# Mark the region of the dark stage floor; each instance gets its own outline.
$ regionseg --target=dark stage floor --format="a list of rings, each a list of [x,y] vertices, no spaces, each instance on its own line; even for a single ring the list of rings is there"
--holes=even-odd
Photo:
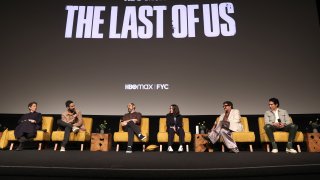
[[[251,178],[258,179],[278,177],[300,177],[310,177],[312,176],[319,177],[320,173],[320,154],[304,152],[296,154],[286,154],[284,151],[277,154],[268,153],[263,151],[257,151],[252,153],[243,151],[237,154],[217,152],[209,153],[207,152],[203,153],[187,152],[183,153],[151,152],[135,152],[131,154],[125,154],[124,151],[120,152],[96,152],[71,150],[66,152],[55,151],[49,149],[40,151],[35,150],[13,151],[0,151],[0,175],[2,179],[18,179],[22,176],[24,180],[29,179],[40,179],[44,177],[47,179],[63,178],[68,179],[74,178],[81,179],[103,178],[116,179],[164,178],[169,179],[199,179],[220,178],[224,179],[243,178]]]

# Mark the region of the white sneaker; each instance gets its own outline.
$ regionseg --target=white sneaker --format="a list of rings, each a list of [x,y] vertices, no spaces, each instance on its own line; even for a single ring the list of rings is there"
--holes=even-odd
[[[286,152],[289,153],[293,153],[294,154],[298,152],[296,150],[292,148],[290,149],[286,148]]]
[[[272,149],[272,151],[270,152],[274,153],[278,153],[278,149]]]
[[[169,145],[167,151],[169,152],[173,152],[173,148],[170,146]]]
[[[183,152],[183,147],[184,146],[180,145],[178,151],[179,152]]]
[[[62,146],[60,150],[60,152],[65,152],[65,150],[66,152],[65,147]]]
[[[72,128],[72,130],[74,133],[78,133],[79,132],[79,128],[75,126]]]

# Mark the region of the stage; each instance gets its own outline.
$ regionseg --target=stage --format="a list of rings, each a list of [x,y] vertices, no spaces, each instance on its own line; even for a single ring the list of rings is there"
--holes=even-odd
[[[8,150],[0,151],[0,173],[2,179],[42,179],[46,176],[46,179],[107,179],[156,179],[213,179],[211,178],[231,179],[235,178],[240,179],[248,178],[257,179],[287,177],[308,177],[316,177],[320,175],[320,154],[304,152],[296,154],[288,154],[282,151],[277,154],[268,153],[264,151],[256,151],[251,153],[247,151],[242,151],[238,154],[218,152],[206,152],[202,153],[188,152],[181,153],[155,152],[143,152],[135,151],[131,154],[127,154],[123,151],[119,152],[112,151],[108,152],[96,152],[72,150],[64,152],[54,151],[51,149],[47,149],[40,151],[30,149],[22,151],[10,151]]]

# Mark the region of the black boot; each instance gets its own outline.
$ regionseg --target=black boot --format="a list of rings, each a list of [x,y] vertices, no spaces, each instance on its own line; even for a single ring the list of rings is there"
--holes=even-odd
[[[213,144],[209,137],[207,136],[202,136],[202,138],[206,140],[209,144]]]
[[[24,141],[25,143],[27,141],[26,137],[23,136],[18,139],[19,144],[17,148],[16,147],[16,151],[20,151],[23,150]]]
[[[237,147],[235,148],[230,149],[230,151],[228,152],[233,153],[239,153],[240,152],[238,148]]]
[[[17,146],[16,151],[22,151],[23,150],[23,146],[24,142],[20,142],[18,148]]]

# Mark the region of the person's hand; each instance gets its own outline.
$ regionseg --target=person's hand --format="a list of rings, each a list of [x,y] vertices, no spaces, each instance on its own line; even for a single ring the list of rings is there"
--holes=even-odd
[[[176,127],[174,126],[172,127],[175,132],[176,132]]]
[[[283,123],[279,123],[279,128],[284,128],[285,126],[285,124]]]
[[[36,123],[36,121],[31,119],[29,119],[29,122],[34,123]]]
[[[273,124],[272,122],[272,126],[276,127],[277,129],[279,127],[279,123],[278,122],[274,122]]]
[[[73,118],[76,118],[77,116],[77,114],[75,114],[74,113]]]
[[[126,126],[127,125],[127,121],[121,121],[121,126]]]

